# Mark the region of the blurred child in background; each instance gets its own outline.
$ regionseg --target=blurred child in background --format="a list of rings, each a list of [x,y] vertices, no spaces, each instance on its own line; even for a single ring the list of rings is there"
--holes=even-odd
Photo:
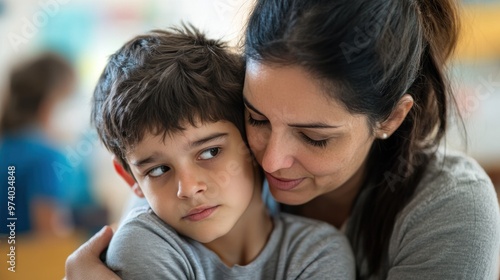
[[[50,117],[56,105],[72,93],[75,83],[75,73],[71,65],[64,58],[52,53],[44,53],[14,69],[10,74],[8,90],[0,119],[0,181],[7,185],[9,175],[7,171],[9,166],[15,168],[14,179],[15,195],[13,201],[8,196],[7,187],[3,188],[0,194],[1,205],[5,205],[0,212],[0,220],[7,221],[7,217],[17,217],[15,233],[41,233],[60,234],[68,231],[71,225],[69,206],[65,200],[66,192],[75,181],[70,172],[63,175],[57,172],[57,168],[70,166],[62,152],[58,150],[56,141],[52,139],[48,129]],[[14,211],[9,213],[7,206],[9,201],[14,203]],[[0,234],[6,234],[9,229],[5,227],[0,227]]]

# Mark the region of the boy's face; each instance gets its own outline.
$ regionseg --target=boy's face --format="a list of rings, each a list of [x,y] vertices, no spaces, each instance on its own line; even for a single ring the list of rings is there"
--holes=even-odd
[[[174,228],[181,234],[203,243],[210,242],[228,233],[233,227],[248,207],[254,193],[256,182],[253,169],[253,162],[237,128],[231,122],[219,121],[220,122],[200,124],[196,127],[187,124],[185,130],[165,137],[164,142],[161,135],[157,136],[147,133],[141,142],[134,147],[127,155],[127,160],[134,176],[154,212],[165,222]]]

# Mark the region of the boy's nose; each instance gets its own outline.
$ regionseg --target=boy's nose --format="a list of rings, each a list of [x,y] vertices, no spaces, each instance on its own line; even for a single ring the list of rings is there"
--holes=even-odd
[[[201,194],[207,190],[207,184],[201,180],[194,174],[190,172],[183,172],[179,177],[178,184],[177,197],[181,199],[185,199],[190,198],[197,194]]]

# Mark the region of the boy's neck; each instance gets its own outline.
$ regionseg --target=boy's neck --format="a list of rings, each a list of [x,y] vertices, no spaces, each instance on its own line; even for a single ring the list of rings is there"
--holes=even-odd
[[[207,248],[216,253],[219,257],[227,266],[231,267],[235,265],[245,265],[255,260],[260,253],[264,248],[268,240],[273,229],[273,222],[261,197],[261,186],[256,186],[251,202],[245,212],[238,221],[230,232],[224,236],[209,243],[203,244]]]

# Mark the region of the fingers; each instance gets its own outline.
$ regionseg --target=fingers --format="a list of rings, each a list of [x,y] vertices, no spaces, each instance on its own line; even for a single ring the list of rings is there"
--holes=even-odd
[[[92,279],[121,279],[106,267],[99,257],[109,244],[113,235],[113,231],[110,226],[105,226],[89,240],[78,248],[77,250],[70,255],[66,261],[66,280]]]
[[[92,258],[96,257],[98,258],[101,253],[107,248],[110,242],[113,235],[113,231],[110,226],[105,226],[89,240],[84,244],[82,246],[82,250],[86,250],[88,251],[88,255],[87,256]]]

